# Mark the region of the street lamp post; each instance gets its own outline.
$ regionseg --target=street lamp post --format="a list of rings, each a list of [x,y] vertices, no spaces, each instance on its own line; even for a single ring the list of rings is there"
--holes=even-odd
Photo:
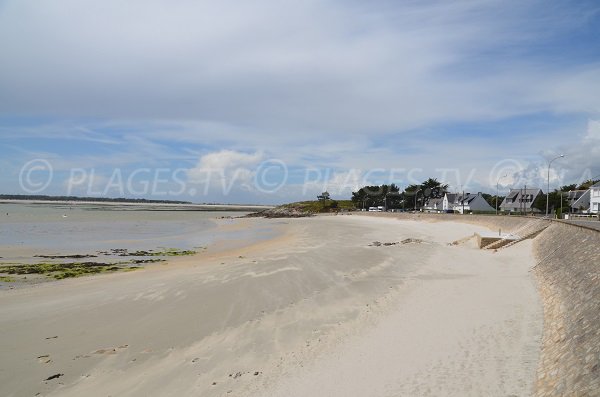
[[[398,192],[393,192],[389,191],[391,192],[387,192],[385,196],[385,210],[387,213],[388,209],[387,198],[389,195],[395,196],[393,195],[399,196]],[[394,208],[390,209],[393,210],[394,210]]]
[[[498,215],[498,207],[499,189],[499,182],[502,178],[507,177],[507,174],[500,176],[497,180],[497,192],[495,201],[496,211],[496,215]]]
[[[418,193],[423,190],[422,189],[418,189],[415,194],[415,198],[414,211],[418,210],[417,209],[417,201]]]
[[[546,213],[546,217],[550,216],[549,215],[549,179],[550,175],[549,175],[552,162],[560,158],[564,158],[564,154],[562,154],[554,158],[550,161],[548,165],[547,176],[547,194]]]
[[[387,200],[387,196],[392,192],[386,192],[386,194],[384,196],[384,212],[387,212],[388,211]]]
[[[563,215],[562,216],[563,202],[563,192],[561,189],[560,194],[560,219],[562,219]]]

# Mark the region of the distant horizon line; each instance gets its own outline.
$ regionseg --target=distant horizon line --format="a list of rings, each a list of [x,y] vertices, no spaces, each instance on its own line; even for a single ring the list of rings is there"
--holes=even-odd
[[[61,202],[66,202],[73,201],[82,203],[86,202],[108,204],[153,204],[181,205],[192,206],[234,206],[257,207],[272,207],[275,205],[265,204],[231,203],[196,203],[188,201],[161,199],[132,198],[118,197],[119,198],[105,197],[75,196],[55,195],[37,195],[15,194],[0,194],[0,201],[38,201]]]

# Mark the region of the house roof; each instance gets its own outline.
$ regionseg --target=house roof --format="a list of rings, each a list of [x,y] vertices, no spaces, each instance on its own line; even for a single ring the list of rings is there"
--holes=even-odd
[[[566,192],[566,196],[562,196],[566,199],[570,201],[575,201],[577,200],[587,192],[589,191],[587,190],[574,190]]]
[[[585,210],[589,209],[590,205],[590,191],[589,189],[581,192],[583,192],[583,193],[579,198],[575,200],[570,204],[571,208],[578,209],[580,208]]]
[[[538,188],[530,188],[526,189],[512,189],[499,206],[502,208],[523,208],[530,209],[532,206],[535,199],[538,195],[544,193]],[[519,201],[523,195],[532,196],[533,200],[528,200],[524,202]],[[513,202],[508,202],[507,200],[511,200]]]
[[[441,198],[430,198],[424,208],[433,208],[438,209],[438,206],[441,210],[443,199]]]
[[[543,193],[540,188],[530,188],[526,189],[513,189],[515,190],[523,192],[525,194],[532,194]]]
[[[506,196],[509,198],[515,197],[516,195],[525,194],[534,194],[543,193],[540,188],[528,188],[526,189],[511,189],[508,195]]]
[[[467,204],[471,201],[477,196],[469,193],[465,193],[463,197],[463,195],[459,195],[458,199],[457,197],[457,202],[461,205],[463,201]]]
[[[458,195],[459,194],[453,193],[446,193],[447,198],[449,203],[453,203],[456,199]]]

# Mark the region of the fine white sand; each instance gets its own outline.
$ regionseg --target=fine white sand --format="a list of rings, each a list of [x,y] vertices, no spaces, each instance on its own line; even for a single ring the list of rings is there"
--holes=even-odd
[[[280,237],[251,246],[236,242],[236,250],[226,250],[222,242],[191,258],[183,258],[142,271],[66,280],[0,293],[0,394],[6,396],[36,395],[95,396],[199,395],[204,396],[482,396],[531,395],[536,370],[542,329],[541,305],[529,269],[533,264],[530,241],[496,252],[477,250],[473,239],[458,245],[447,245],[484,228],[452,222],[432,223],[353,215],[281,220],[241,220],[236,227],[249,229],[271,225],[280,229]],[[399,244],[370,246],[373,241]],[[402,244],[407,237],[421,241]],[[59,373],[61,377],[44,380]]]

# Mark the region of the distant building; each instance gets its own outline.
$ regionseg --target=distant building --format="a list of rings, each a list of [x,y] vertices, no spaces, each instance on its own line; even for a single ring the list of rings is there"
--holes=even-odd
[[[538,188],[529,188],[527,189],[512,189],[500,205],[500,210],[507,212],[539,212],[539,210],[533,208],[533,204],[537,197],[543,194],[542,190]]]
[[[441,212],[443,209],[443,199],[441,198],[430,198],[425,206],[423,206],[423,211],[430,212]]]
[[[454,193],[446,193],[444,196],[443,200],[442,209],[445,211],[452,211],[453,209],[453,205],[455,205],[458,194]]]
[[[452,211],[461,213],[474,211],[479,212],[491,212],[495,211],[484,198],[481,192],[475,194],[467,193],[463,194],[455,193],[447,193],[442,200],[442,209],[445,211]]]
[[[600,182],[597,183],[590,187],[589,192],[590,190],[590,198],[589,200],[590,204],[589,208],[589,212],[596,214],[600,214]]]
[[[589,212],[590,206],[590,193],[591,189],[586,190],[579,190],[569,191],[563,198],[566,199],[572,213],[585,213]]]

